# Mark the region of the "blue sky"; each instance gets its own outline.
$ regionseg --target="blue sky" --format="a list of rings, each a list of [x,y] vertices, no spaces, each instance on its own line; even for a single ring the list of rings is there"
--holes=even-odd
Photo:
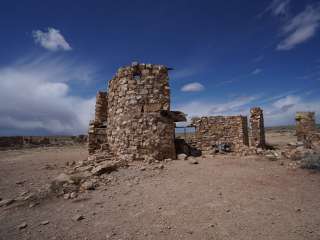
[[[116,1],[2,1],[0,11],[0,135],[15,135],[72,134],[85,133],[94,108],[95,95],[98,90],[106,89],[107,82],[120,66],[129,64],[133,61],[166,65],[175,69],[170,74],[172,109],[185,111],[190,116],[247,114],[251,106],[262,106],[265,112],[265,124],[269,126],[289,124],[294,124],[294,112],[302,110],[316,111],[319,122],[320,110],[320,36],[319,32],[320,20],[320,1],[303,0],[267,0],[251,1],[247,0],[211,1],[123,1]]]

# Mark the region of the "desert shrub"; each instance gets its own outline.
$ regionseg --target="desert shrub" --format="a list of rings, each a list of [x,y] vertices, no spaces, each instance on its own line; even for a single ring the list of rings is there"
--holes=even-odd
[[[319,170],[320,172],[320,154],[311,154],[313,155],[309,155],[304,158],[301,162],[301,167],[306,169],[310,169]]]

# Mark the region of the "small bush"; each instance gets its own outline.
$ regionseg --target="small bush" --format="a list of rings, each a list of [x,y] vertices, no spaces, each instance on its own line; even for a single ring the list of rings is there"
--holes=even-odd
[[[314,155],[309,155],[304,158],[301,162],[301,168],[307,169],[311,169],[320,171],[320,154],[312,154]]]

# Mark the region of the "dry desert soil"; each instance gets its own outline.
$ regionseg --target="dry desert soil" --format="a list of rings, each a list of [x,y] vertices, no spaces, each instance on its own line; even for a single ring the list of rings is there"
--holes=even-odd
[[[309,239],[320,240],[320,174],[303,169],[290,167],[289,160],[270,161],[260,156],[241,157],[229,155],[219,155],[208,158],[199,158],[199,164],[191,164],[187,161],[172,161],[164,164],[163,170],[150,165],[145,168],[135,164],[110,174],[110,183],[91,191],[84,192],[74,199],[50,197],[43,199],[38,205],[14,203],[10,205],[0,207],[0,240],[27,239],[86,239],[90,240],[117,239],[240,239],[287,239],[294,240]],[[85,146],[72,146],[74,147],[44,148],[4,151],[0,152],[0,198],[7,199],[25,196],[42,188],[66,168],[66,162],[85,160],[88,153]],[[278,145],[285,144],[295,138],[289,133],[268,133],[268,142]]]

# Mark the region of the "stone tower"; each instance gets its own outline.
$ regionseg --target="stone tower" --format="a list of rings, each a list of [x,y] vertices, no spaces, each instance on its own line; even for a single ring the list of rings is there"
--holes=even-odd
[[[170,93],[168,73],[168,68],[162,65],[144,64],[133,63],[131,66],[123,67],[119,69],[114,77],[109,81],[108,92],[104,93],[98,93],[96,107],[96,119],[91,123],[89,133],[89,152],[94,153],[103,149],[107,149],[116,159],[123,160],[151,160],[149,159],[163,160],[167,158],[176,159],[175,144],[174,145],[175,134],[175,121],[186,121],[184,114],[177,112],[170,111]],[[97,135],[100,130],[105,134],[103,137]],[[92,134],[92,143],[90,147],[90,131]],[[97,136],[100,141],[96,141]]]
[[[250,121],[251,129],[250,138],[251,146],[256,147],[265,148],[266,145],[265,136],[264,124],[263,111],[262,109],[258,107],[255,107],[250,109]]]

